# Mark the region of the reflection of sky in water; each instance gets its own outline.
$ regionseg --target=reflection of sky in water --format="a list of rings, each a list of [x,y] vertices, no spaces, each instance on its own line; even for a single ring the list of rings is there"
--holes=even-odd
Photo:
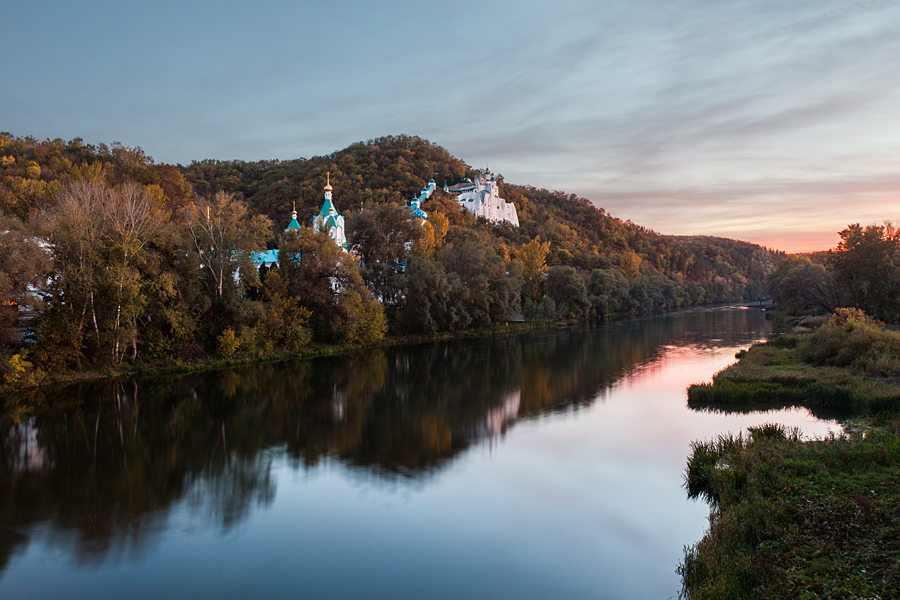
[[[134,526],[152,528],[151,543],[95,556],[94,562],[74,559],[69,548],[75,541],[59,538],[59,531],[44,523],[32,526],[29,544],[19,548],[0,578],[0,595],[15,591],[17,597],[290,597],[567,598],[674,598],[679,585],[675,570],[684,546],[697,540],[706,528],[708,509],[705,503],[687,500],[682,487],[682,474],[690,442],[772,421],[799,426],[806,435],[822,435],[841,426],[816,419],[801,408],[739,415],[688,410],[685,389],[690,383],[709,380],[712,374],[733,361],[735,351],[764,334],[743,331],[740,346],[697,340],[690,330],[674,342],[655,348],[647,360],[626,369],[622,377],[596,392],[595,401],[515,421],[511,419],[522,398],[508,391],[484,419],[484,430],[472,432],[481,440],[426,477],[382,477],[376,467],[359,466],[332,455],[309,467],[274,445],[247,463],[236,463],[216,485],[202,479],[167,512],[148,514]],[[231,479],[254,478],[251,495],[229,505]]]

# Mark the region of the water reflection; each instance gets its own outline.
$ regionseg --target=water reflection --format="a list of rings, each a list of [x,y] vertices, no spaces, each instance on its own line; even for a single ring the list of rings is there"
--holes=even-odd
[[[272,472],[273,460],[287,458],[296,469],[307,469],[324,461],[337,461],[368,475],[395,482],[426,481],[481,440],[499,438],[517,422],[601,403],[610,389],[627,376],[657,368],[663,358],[685,348],[715,348],[747,344],[760,337],[767,324],[753,311],[709,310],[631,321],[589,330],[548,330],[493,339],[430,344],[358,355],[185,376],[77,386],[31,398],[37,406],[29,420],[15,425],[10,414],[0,416],[0,567],[4,570],[12,554],[24,548],[38,524],[52,542],[72,549],[76,560],[87,563],[141,550],[142,545],[156,543],[174,505],[185,504],[226,532],[247,518],[256,508],[270,506],[277,492]]]
[[[797,405],[792,403],[776,402],[758,402],[750,404],[736,403],[725,404],[702,402],[688,400],[687,405],[690,409],[699,412],[726,414],[748,414],[772,412],[793,408]],[[844,422],[852,417],[852,411],[838,408],[809,405],[802,408],[815,418],[822,421],[839,422]]]

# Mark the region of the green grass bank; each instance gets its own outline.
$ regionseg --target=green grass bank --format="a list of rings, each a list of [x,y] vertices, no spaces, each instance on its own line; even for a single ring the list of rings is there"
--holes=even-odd
[[[693,384],[688,389],[688,400],[691,406],[767,404],[818,406],[849,410],[859,415],[873,415],[900,406],[900,333],[887,329],[883,324],[870,320],[860,311],[853,309],[841,309],[832,316],[805,319],[790,332],[766,343],[755,344],[748,350],[737,353],[738,362],[717,373],[710,384]]]
[[[705,499],[711,507],[709,532],[695,545],[685,548],[685,557],[678,570],[682,577],[682,597],[700,600],[799,598],[858,599],[897,598],[900,587],[900,469],[900,335],[854,309],[839,309],[833,316],[802,321],[791,333],[737,354],[738,362],[715,375],[712,384],[692,385],[688,392],[690,405],[695,408],[794,405],[847,409],[859,419],[847,423],[845,434],[810,440],[803,439],[800,431],[773,424],[750,429],[747,434],[693,443],[684,478],[689,497]]]
[[[900,584],[900,456],[900,418],[885,416],[849,427],[849,434],[817,440],[802,440],[798,432],[773,424],[750,430],[748,435],[694,443],[685,478],[689,496],[705,498],[712,507],[709,532],[695,545],[685,549],[685,557],[678,570],[682,577],[682,597],[703,600],[799,598],[855,599],[896,598]]]
[[[0,406],[20,403],[21,398],[36,390],[47,390],[78,382],[139,376],[146,377],[176,375],[241,367],[257,364],[310,359],[323,356],[348,355],[373,349],[441,342],[457,339],[476,339],[546,328],[552,326],[542,322],[522,322],[502,324],[475,330],[469,330],[428,335],[390,336],[370,345],[350,344],[328,345],[313,345],[294,352],[280,351],[268,353],[236,353],[232,358],[223,358],[215,355],[198,357],[194,360],[184,361],[175,359],[127,364],[99,369],[76,370],[45,373],[32,369],[26,358],[18,361],[18,372],[14,365],[9,376],[0,379]]]

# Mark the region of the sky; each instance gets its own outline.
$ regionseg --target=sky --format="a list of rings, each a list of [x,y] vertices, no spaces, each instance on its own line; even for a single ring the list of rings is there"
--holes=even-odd
[[[839,241],[838,232],[851,223],[872,224],[900,218],[900,0],[552,0],[459,0],[305,1],[161,0],[156,2],[33,0],[0,6],[0,130],[21,136],[140,146],[158,162],[187,164],[202,159],[281,160],[326,155],[359,141],[403,133],[427,138],[475,168],[486,166],[509,182],[578,194],[614,215],[665,234],[724,236],[792,252],[829,249]]]

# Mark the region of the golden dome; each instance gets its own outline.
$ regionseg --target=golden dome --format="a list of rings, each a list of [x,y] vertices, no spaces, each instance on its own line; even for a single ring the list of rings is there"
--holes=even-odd
[[[328,172],[327,175],[327,181],[326,185],[324,189],[326,191],[332,191],[333,188],[330,184],[330,172]]]

